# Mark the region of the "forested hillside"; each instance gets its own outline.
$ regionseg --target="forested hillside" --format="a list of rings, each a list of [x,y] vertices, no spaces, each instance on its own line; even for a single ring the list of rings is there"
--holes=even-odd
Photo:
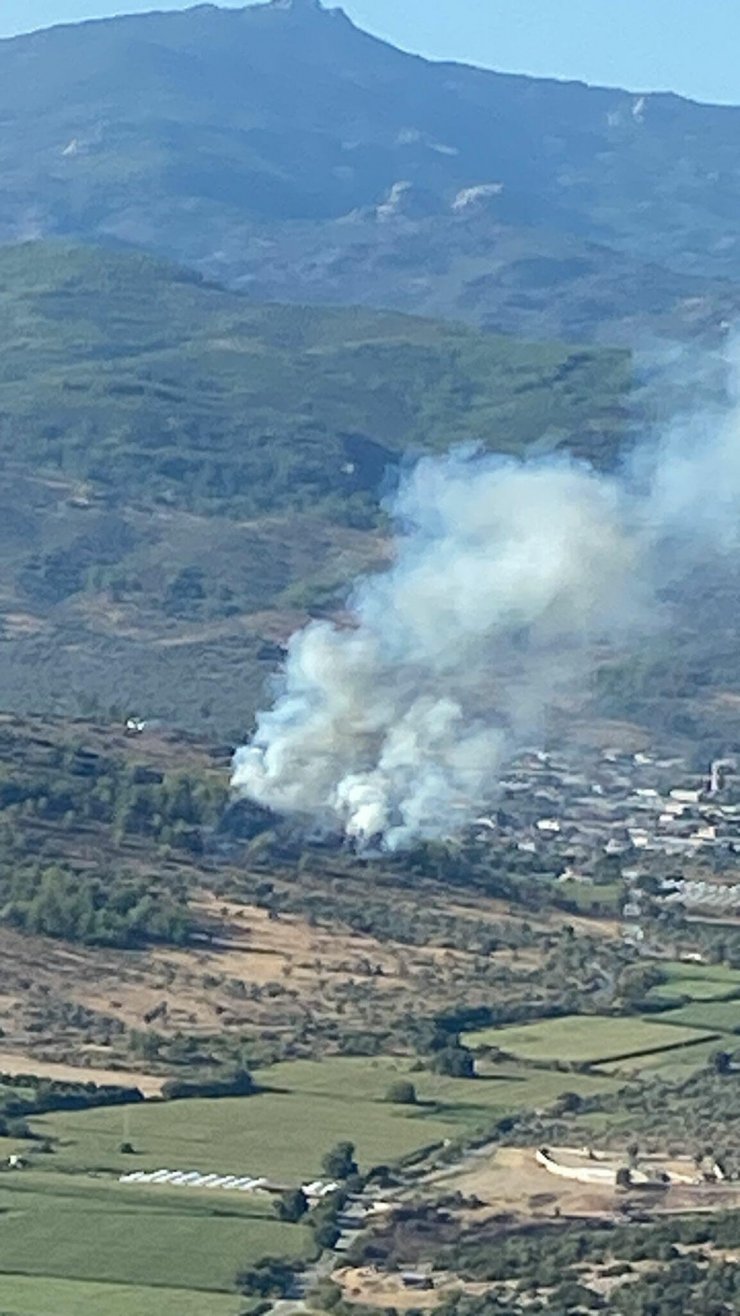
[[[535,441],[567,446],[608,463],[619,440],[630,363],[624,353],[522,344],[449,325],[364,310],[261,306],[151,258],[51,245],[10,247],[0,252],[0,451],[7,457],[97,482],[116,498],[162,496],[183,507],[254,514],[324,502],[332,519],[369,519],[388,468],[403,454],[439,451],[471,439],[505,452],[519,452]]]
[[[0,251],[0,454],[6,469],[0,500],[0,701],[15,707],[77,711],[80,698],[238,733],[249,719],[286,636],[312,610],[341,602],[349,580],[383,556],[379,502],[402,457],[473,441],[506,453],[567,447],[609,465],[624,434],[631,361],[621,351],[523,343],[392,313],[263,305],[144,255],[51,244],[18,245]]]

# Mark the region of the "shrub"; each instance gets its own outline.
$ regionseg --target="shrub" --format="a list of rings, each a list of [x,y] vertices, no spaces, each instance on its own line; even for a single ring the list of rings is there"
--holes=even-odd
[[[475,1064],[472,1052],[466,1048],[458,1045],[453,1045],[445,1048],[435,1054],[430,1067],[434,1072],[450,1077],[472,1079],[475,1075]]]
[[[224,1097],[252,1095],[256,1088],[251,1076],[247,1070],[239,1069],[233,1073],[222,1076],[217,1076],[188,1079],[182,1078],[169,1079],[163,1084],[162,1095],[165,1100],[173,1100],[202,1097]]]
[[[237,1275],[235,1283],[239,1292],[246,1295],[262,1298],[275,1297],[283,1298],[288,1296],[293,1283],[294,1271],[290,1263],[283,1259],[266,1257],[257,1262],[251,1267]]]
[[[392,1084],[389,1088],[386,1094],[385,1100],[390,1103],[404,1105],[413,1105],[417,1103],[417,1094],[413,1083],[407,1080],[401,1080]]]
[[[280,1220],[290,1223],[297,1223],[306,1213],[308,1209],[308,1201],[302,1188],[289,1190],[281,1194],[275,1204],[276,1214]]]
[[[358,1166],[354,1157],[355,1149],[354,1144],[342,1141],[326,1153],[322,1161],[322,1169],[326,1175],[335,1180],[344,1180],[358,1172]]]

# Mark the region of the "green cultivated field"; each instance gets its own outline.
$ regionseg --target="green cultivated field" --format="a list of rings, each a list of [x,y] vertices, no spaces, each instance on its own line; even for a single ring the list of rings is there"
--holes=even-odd
[[[661,1016],[661,1020],[666,1024],[671,1025],[687,1026],[731,1034],[740,1031],[740,1000],[725,1001],[719,1000],[697,1000],[692,1003]]]
[[[622,1018],[591,1016],[568,1016],[517,1027],[491,1028],[469,1034],[465,1040],[471,1047],[496,1046],[511,1054],[528,1060],[594,1063],[657,1051],[675,1046],[708,1040],[708,1030],[689,1027],[670,1026],[639,1017]]]
[[[110,1174],[135,1168],[164,1168],[265,1174],[281,1182],[295,1183],[318,1172],[323,1152],[344,1137],[356,1143],[363,1167],[390,1161],[426,1145],[489,1125],[506,1112],[548,1104],[567,1088],[586,1094],[608,1090],[620,1081],[607,1076],[567,1075],[506,1064],[471,1081],[413,1072],[406,1060],[341,1058],[320,1063],[305,1061],[283,1064],[263,1072],[275,1089],[252,1098],[149,1103],[127,1109],[125,1120],[138,1155],[120,1155],[123,1112],[104,1108],[52,1114],[33,1121],[34,1131],[53,1140],[53,1155],[33,1154],[30,1169],[0,1175],[0,1273],[0,1316],[175,1316],[234,1316],[248,1305],[227,1295],[239,1270],[264,1255],[299,1257],[310,1253],[309,1230],[276,1221],[269,1198],[236,1193],[120,1184]],[[415,1107],[392,1106],[384,1098],[390,1083],[407,1074],[414,1082],[420,1103]],[[0,1159],[24,1145],[0,1139]]]
[[[695,1001],[715,1000],[725,998],[734,992],[740,991],[740,972],[729,967],[720,965],[688,964],[675,961],[660,966],[667,972],[667,982],[654,989],[653,996],[662,999],[672,999],[688,997]]]
[[[372,1059],[361,1058],[353,1059],[343,1058],[325,1062],[299,1061],[282,1064],[268,1072],[301,1092],[318,1095],[332,1095],[341,1090],[343,1097],[383,1103],[389,1084],[400,1076],[407,1077],[414,1083],[419,1101],[424,1105],[436,1104],[438,1117],[447,1121],[453,1111],[477,1110],[481,1108],[523,1106],[529,1101],[517,1096],[513,1101],[505,1096],[510,1087],[517,1093],[531,1094],[534,1084],[541,1084],[541,1077],[530,1070],[511,1065],[495,1070],[496,1078],[485,1081],[487,1090],[490,1082],[495,1101],[481,1094],[482,1084],[477,1080],[456,1079],[425,1072],[413,1072],[409,1061],[383,1057]],[[383,1110],[399,1110],[384,1103]],[[554,1075],[556,1082],[562,1085],[562,1076]]]
[[[691,1076],[694,1072],[707,1064],[710,1055],[721,1046],[721,1041],[715,1036],[710,1040],[668,1051],[658,1051],[631,1058],[625,1058],[605,1063],[599,1066],[599,1072],[626,1077],[630,1077],[636,1074],[643,1076],[653,1075],[661,1080],[680,1081]]]
[[[249,1308],[246,1301],[235,1296],[197,1293],[181,1289],[100,1283],[4,1274],[0,1280],[0,1316],[238,1316]]]
[[[58,1113],[34,1120],[35,1131],[55,1141],[54,1169],[117,1172],[139,1168],[197,1169],[208,1172],[263,1174],[285,1184],[319,1173],[322,1154],[342,1138],[355,1142],[362,1167],[391,1162],[422,1147],[492,1124],[498,1117],[513,1110],[540,1106],[573,1087],[587,1095],[614,1085],[607,1077],[562,1075],[505,1065],[474,1080],[459,1080],[410,1071],[409,1061],[342,1058],[320,1062],[298,1061],[264,1070],[263,1081],[276,1089],[250,1098],[147,1103],[127,1110],[128,1134],[138,1153],[135,1157],[120,1154],[122,1112],[110,1109]],[[400,1076],[409,1076],[417,1088],[418,1106],[393,1106],[383,1099],[390,1084]],[[162,1188],[129,1189],[157,1200]],[[231,1201],[233,1195],[222,1194],[220,1201]]]
[[[239,1195],[204,1196],[166,1190],[134,1193],[114,1183],[78,1183],[68,1176],[31,1171],[6,1175],[0,1181],[0,1268],[13,1274],[150,1287],[230,1292],[238,1271],[265,1254],[300,1257],[310,1253],[311,1236],[303,1227],[282,1224]],[[208,1311],[207,1300],[201,1297],[201,1311]]]
[[[409,1116],[400,1108],[349,1099],[287,1093],[267,1094],[249,1098],[198,1100],[147,1105],[130,1111],[130,1136],[140,1156],[119,1156],[120,1114],[102,1109],[48,1116],[34,1125],[47,1136],[60,1139],[56,1162],[69,1169],[97,1167],[108,1170],[143,1168],[197,1169],[206,1172],[265,1175],[279,1182],[291,1183],[319,1173],[322,1154],[340,1139],[355,1141],[364,1167],[398,1158],[420,1146],[441,1140],[450,1133],[450,1125],[425,1114]]]
[[[600,913],[617,914],[624,897],[625,889],[624,884],[619,882],[597,885],[575,881],[558,882],[556,890],[558,895],[572,901],[582,913]]]
[[[421,1147],[492,1125],[503,1113],[546,1105],[570,1088],[585,1095],[607,1091],[622,1082],[620,1077],[564,1074],[507,1064],[491,1066],[473,1080],[457,1080],[412,1070],[409,1060],[341,1058],[322,1062],[298,1061],[265,1069],[262,1080],[274,1089],[251,1098],[148,1103],[132,1108],[55,1113],[32,1121],[35,1133],[50,1139],[55,1150],[48,1156],[33,1151],[33,1145],[0,1140],[0,1158],[21,1147],[33,1162],[27,1170],[0,1175],[0,1316],[147,1316],[234,1315],[247,1307],[229,1295],[237,1272],[262,1256],[309,1256],[312,1236],[306,1228],[278,1223],[268,1197],[147,1185],[122,1185],[112,1176],[122,1170],[163,1168],[264,1174],[280,1182],[295,1183],[320,1171],[322,1154],[340,1139],[355,1141],[362,1166],[390,1162]],[[417,1087],[418,1106],[397,1106],[384,1100],[391,1082],[408,1075]],[[137,1155],[120,1154],[124,1119]]]

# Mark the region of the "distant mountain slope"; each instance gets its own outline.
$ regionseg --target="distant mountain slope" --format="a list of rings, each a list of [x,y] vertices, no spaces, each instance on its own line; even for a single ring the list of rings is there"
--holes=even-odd
[[[369,310],[260,305],[145,254],[37,243],[0,249],[0,706],[74,712],[98,702],[233,736],[243,735],[287,635],[307,617],[342,605],[349,580],[386,559],[387,550],[378,531],[378,504],[388,467],[408,453],[442,449],[471,438],[506,452],[566,445],[608,464],[622,435],[630,359],[624,351],[515,342],[465,328]]]
[[[740,281],[740,241],[735,220],[740,204],[740,110],[699,105],[668,95],[650,96],[494,73],[410,56],[358,30],[340,10],[323,10],[314,0],[277,0],[243,10],[220,10],[214,6],[82,24],[0,42],[0,241],[53,235],[138,245],[297,301],[356,300],[359,286],[379,304],[456,316],[522,333],[630,337],[637,327],[680,334],[714,331],[737,312],[740,294],[722,281]]]
[[[380,222],[373,213],[317,225],[304,222],[281,226],[279,243],[268,225],[210,256],[203,240],[194,254],[197,266],[260,299],[301,300],[315,304],[344,302],[377,307],[391,306],[410,313],[453,318],[496,332],[536,339],[596,340],[612,344],[644,345],[652,340],[684,339],[716,342],[740,314],[740,284],[679,273],[656,264],[641,264],[623,252],[545,229],[497,225],[488,215],[410,218],[401,214]]]
[[[263,306],[147,256],[32,243],[0,250],[0,457],[98,482],[116,500],[164,498],[169,504],[244,515],[322,504],[329,518],[371,520],[387,467],[405,454],[440,449],[471,439],[502,451],[516,452],[535,442],[562,445],[608,464],[621,437],[629,361],[621,351],[524,344],[452,325],[365,310]]]

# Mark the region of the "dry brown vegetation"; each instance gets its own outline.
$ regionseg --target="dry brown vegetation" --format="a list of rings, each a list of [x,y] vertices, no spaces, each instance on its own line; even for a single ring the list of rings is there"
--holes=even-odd
[[[475,983],[480,957],[453,949],[419,948],[354,935],[339,926],[316,926],[292,913],[275,918],[257,906],[220,901],[205,892],[195,904],[213,931],[207,940],[185,948],[156,947],[135,952],[81,947],[0,927],[0,954],[3,966],[0,1017],[5,1049],[34,1059],[68,1060],[100,1067],[106,1057],[128,1064],[128,1033],[152,1027],[161,1037],[227,1035],[257,1037],[264,1033],[291,1036],[297,1028],[317,1020],[342,1018],[343,1027],[361,1026],[373,1002],[379,1019],[423,1008],[425,1013],[454,1005],[455,984]],[[538,964],[537,951],[526,952],[519,963],[506,948],[488,960],[526,975]]]
[[[398,1273],[380,1271],[372,1266],[346,1266],[333,1272],[332,1279],[340,1286],[344,1300],[359,1305],[364,1305],[379,1309],[392,1308],[404,1312],[432,1310],[453,1293],[484,1294],[489,1286],[483,1283],[465,1282],[454,1276],[441,1273],[434,1274],[433,1287],[429,1289],[407,1288]]]
[[[394,1049],[395,1029],[409,1020],[491,1003],[547,1001],[540,970],[567,922],[584,935],[609,941],[617,930],[611,923],[529,910],[380,865],[369,868],[340,853],[316,851],[301,863],[255,854],[241,842],[213,837],[199,854],[79,812],[59,812],[30,798],[4,809],[2,817],[12,854],[35,857],[39,866],[60,865],[81,880],[93,872],[117,880],[121,873],[148,883],[155,895],[177,888],[186,891],[196,933],[184,946],[157,945],[123,950],[61,941],[0,925],[0,1026],[7,1051],[51,1062],[142,1066],[134,1035],[151,1032],[162,1038],[266,1040],[272,1048],[297,1047],[290,1055],[337,1049],[340,1037],[355,1032],[383,1034],[383,1050]],[[68,786],[79,795],[112,771],[149,772],[166,781],[184,774],[226,791],[230,751],[159,726],[129,737],[120,725],[0,715],[0,775],[6,783],[43,781],[42,793]]]

